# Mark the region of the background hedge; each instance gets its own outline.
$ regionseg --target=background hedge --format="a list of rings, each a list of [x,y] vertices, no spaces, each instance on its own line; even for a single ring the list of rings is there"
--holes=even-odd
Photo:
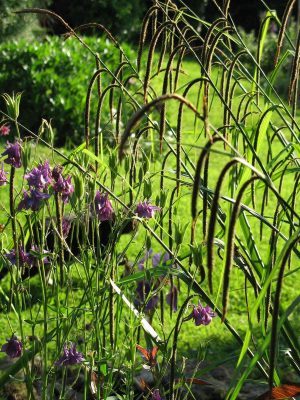
[[[3,43],[0,47],[0,85],[2,93],[23,92],[21,103],[21,121],[27,127],[36,131],[40,125],[42,118],[51,119],[56,135],[56,145],[63,145],[67,142],[79,143],[83,139],[84,125],[84,108],[88,84],[96,68],[93,55],[89,53],[75,40],[70,39],[65,41],[58,37],[48,37],[44,41],[29,43],[23,40]],[[85,40],[93,50],[101,54],[101,59],[113,69],[118,63],[119,53],[112,43],[101,38],[90,37]],[[95,111],[96,103],[95,100],[92,104],[92,115]],[[127,54],[132,50],[127,46],[123,46]],[[108,107],[103,111],[104,119]],[[105,87],[105,75],[102,83]],[[3,100],[0,106],[4,107]]]

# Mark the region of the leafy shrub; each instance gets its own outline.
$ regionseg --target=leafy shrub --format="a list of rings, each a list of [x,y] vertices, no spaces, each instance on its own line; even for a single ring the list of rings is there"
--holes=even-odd
[[[274,62],[277,46],[279,27],[274,21],[271,21],[268,34],[266,36],[261,63],[261,67],[266,74],[272,73],[274,69]],[[282,66],[279,71],[278,76],[274,84],[274,86],[281,95],[286,96],[288,91],[292,61],[291,53]],[[239,27],[239,32],[246,46],[254,57],[256,57],[258,42],[258,38],[254,31],[246,32],[243,28]],[[287,35],[292,43],[296,43],[297,33],[297,23],[292,19],[287,26]],[[293,50],[288,40],[285,38],[282,49],[282,55],[288,50]],[[249,62],[246,67],[253,71],[254,69],[254,64]]]
[[[1,65],[0,78],[0,86],[2,91],[7,93],[18,92],[23,92],[22,101],[22,122],[32,130],[37,130],[41,122],[42,118],[51,119],[56,136],[56,145],[62,145],[68,142],[78,143],[82,140],[84,125],[84,107],[86,96],[86,88],[96,68],[94,57],[89,53],[76,41],[71,39],[64,41],[57,37],[47,37],[43,42],[28,43],[23,40],[5,43],[0,46],[0,61]],[[100,38],[86,38],[87,44],[101,55],[102,60],[110,65],[113,71],[118,62],[118,52],[112,43]],[[96,106],[92,101],[92,116]],[[125,52],[131,52],[128,47]],[[105,107],[103,113],[105,116]]]
[[[71,26],[75,27],[85,23],[96,22],[102,24],[114,34],[123,35],[126,39],[136,37],[139,30],[144,13],[147,7],[147,1],[133,0],[129,1],[125,0],[93,0],[89,1],[89,7],[86,7],[86,3],[78,0],[72,1],[73,2],[62,0],[52,0],[49,8],[56,12],[64,18]],[[57,33],[61,32],[61,25],[53,20],[52,28]],[[148,0],[149,5],[152,3]]]
[[[15,37],[26,34],[30,34],[34,31],[37,30],[41,31],[41,28],[38,24],[36,16],[32,15],[21,16],[14,13],[18,9],[34,7],[45,7],[49,4],[49,0],[1,0],[0,5],[0,37],[3,39],[10,39],[11,37]]]

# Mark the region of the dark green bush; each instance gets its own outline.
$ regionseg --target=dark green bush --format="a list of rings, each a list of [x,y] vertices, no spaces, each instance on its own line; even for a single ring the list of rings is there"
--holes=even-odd
[[[49,8],[60,15],[73,27],[75,27],[85,23],[96,22],[102,24],[114,34],[127,40],[137,37],[145,11],[147,10],[147,6],[151,5],[151,1],[131,0],[90,0],[88,3],[88,8],[86,2],[79,0],[75,0],[71,1],[67,0],[52,0],[50,4]],[[64,29],[59,22],[53,21],[51,28],[56,33],[63,33]]]
[[[94,56],[81,46],[74,38],[64,41],[56,36],[40,42],[29,43],[22,41],[0,44],[0,87],[2,93],[23,92],[21,103],[21,123],[36,132],[43,118],[51,120],[55,133],[55,141],[58,146],[69,142],[78,143],[83,140],[84,126],[84,111],[87,87],[96,68]],[[92,49],[100,54],[102,59],[113,71],[119,63],[119,52],[111,42],[100,38],[88,37],[86,41]],[[103,112],[104,120],[107,114],[108,106]],[[94,100],[92,111],[95,112],[96,105]],[[127,55],[131,50],[125,47]],[[105,86],[105,79],[109,79],[104,77],[103,83]]]
[[[270,77],[274,69],[274,61],[277,47],[279,28],[277,24],[272,21],[264,44],[263,52],[261,62],[261,67],[266,74]],[[282,96],[287,97],[292,61],[292,51],[281,67],[274,85],[275,88]],[[297,24],[293,19],[289,21],[286,32],[290,42],[286,37],[284,40],[281,52],[281,56],[288,50],[292,50],[292,47],[290,43],[296,44],[297,34]],[[245,44],[255,58],[256,56],[258,41],[257,36],[254,31],[246,32],[243,28],[239,27],[239,32]],[[253,73],[254,65],[249,59],[248,64],[246,60],[247,68]]]
[[[13,37],[14,38],[21,36],[25,36],[30,37],[34,31],[41,31],[41,27],[39,26],[38,19],[36,15],[18,15],[13,12],[24,8],[37,7],[45,8],[51,2],[48,0],[0,0],[0,36],[1,40],[9,39]]]

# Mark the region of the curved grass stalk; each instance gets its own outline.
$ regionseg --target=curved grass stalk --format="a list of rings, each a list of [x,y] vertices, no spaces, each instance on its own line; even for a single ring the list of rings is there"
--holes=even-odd
[[[222,303],[223,309],[222,314],[223,312],[222,321],[223,321],[226,315],[227,311],[228,302],[229,294],[230,272],[231,270],[234,251],[235,227],[238,217],[240,210],[241,201],[244,193],[248,186],[254,182],[254,180],[260,179],[259,177],[253,176],[243,184],[237,196],[236,201],[233,208],[228,228],[227,239],[226,252],[224,268],[223,283],[223,294]]]
[[[198,118],[202,119],[202,117],[195,107],[183,97],[175,93],[171,94],[167,94],[159,97],[144,105],[141,109],[136,112],[128,122],[128,123],[122,137],[119,150],[119,156],[121,160],[123,157],[123,152],[124,146],[130,135],[132,130],[139,120],[142,118],[144,114],[148,112],[154,107],[159,104],[172,99],[175,99],[183,103],[196,114]]]
[[[278,37],[277,48],[274,62],[275,66],[277,65],[281,51],[282,46],[286,31],[289,18],[291,14],[293,7],[296,3],[296,0],[288,0],[283,16],[281,25]]]

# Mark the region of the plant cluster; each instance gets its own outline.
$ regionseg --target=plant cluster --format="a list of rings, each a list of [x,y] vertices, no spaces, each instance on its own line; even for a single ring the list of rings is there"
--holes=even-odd
[[[1,236],[1,268],[7,326],[11,332],[0,350],[16,360],[0,377],[0,388],[19,372],[29,399],[73,398],[79,391],[84,399],[195,399],[199,394],[194,386],[213,386],[209,380],[202,380],[204,374],[199,353],[194,362],[194,370],[187,373],[185,363],[180,361],[182,337],[187,332],[199,342],[214,329],[219,333],[223,330],[233,339],[238,350],[231,355],[236,367],[226,388],[226,399],[235,400],[249,378],[255,376],[266,383],[259,399],[278,399],[299,395],[300,349],[296,333],[299,296],[291,284],[298,278],[299,240],[299,116],[297,107],[300,63],[299,34],[283,54],[288,21],[296,1],[288,0],[282,20],[268,9],[262,22],[255,55],[247,46],[230,15],[230,0],[218,6],[219,18],[212,22],[201,21],[203,28],[199,33],[193,26],[199,19],[187,5],[156,0],[147,12],[141,28],[139,46],[135,63],[107,29],[101,28],[117,49],[118,65],[111,67],[93,46],[59,16],[48,10],[28,9],[21,12],[52,16],[61,23],[71,41],[76,41],[92,58],[97,71],[90,73],[84,103],[84,142],[67,154],[54,146],[52,124],[44,120],[37,134],[21,124],[22,94],[2,95],[6,110],[1,110],[0,132],[7,142],[1,153],[0,189],[7,198]],[[278,26],[277,46],[273,67],[268,75],[261,65],[271,20]],[[287,97],[276,91],[276,81],[287,57],[291,62]],[[106,105],[107,115],[113,128],[109,144],[101,125]],[[283,383],[287,368],[293,375],[292,384]],[[192,76],[187,76],[184,68],[192,62]],[[221,348],[219,340],[212,357],[217,358]],[[47,158],[38,153],[41,148],[50,150]],[[149,31],[154,33],[148,46],[145,41]]]

